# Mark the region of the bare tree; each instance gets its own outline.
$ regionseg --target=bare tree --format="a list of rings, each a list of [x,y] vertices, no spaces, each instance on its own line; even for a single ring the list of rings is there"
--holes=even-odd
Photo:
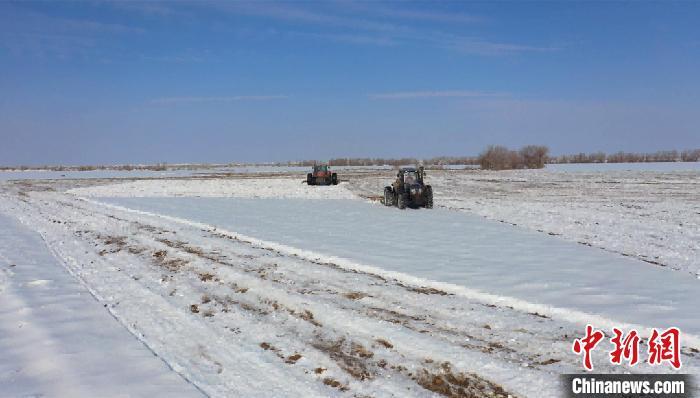
[[[681,156],[681,161],[688,162],[695,162],[700,161],[700,149],[697,149],[693,150],[686,150],[681,153],[680,158]]]
[[[519,153],[525,168],[543,168],[545,164],[549,150],[546,146],[529,145],[520,149]]]
[[[494,146],[492,145],[479,155],[479,163],[482,169],[495,170],[502,170],[518,168],[522,162],[520,154],[518,152],[510,150],[503,146]]]

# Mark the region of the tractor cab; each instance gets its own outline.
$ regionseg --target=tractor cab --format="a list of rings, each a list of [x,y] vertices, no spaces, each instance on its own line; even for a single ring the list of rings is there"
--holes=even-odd
[[[405,170],[403,173],[403,181],[405,185],[413,185],[417,183],[419,179],[418,174],[415,170]]]
[[[423,185],[423,178],[425,174],[423,167],[419,167],[418,169],[411,167],[406,167],[399,169],[397,175],[397,179],[394,185],[404,185],[408,186],[419,185]]]
[[[313,175],[316,176],[325,176],[329,171],[329,166],[327,165],[314,165],[313,168]]]

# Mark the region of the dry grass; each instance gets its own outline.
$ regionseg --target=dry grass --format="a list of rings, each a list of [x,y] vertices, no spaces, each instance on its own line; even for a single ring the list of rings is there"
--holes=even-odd
[[[288,312],[292,315],[298,318],[308,322],[318,327],[322,327],[322,324],[314,319],[314,316],[312,312],[308,310],[304,310],[303,312],[297,312],[293,310],[289,309]]]
[[[356,379],[361,380],[371,379],[375,376],[375,372],[371,369],[372,365],[368,360],[375,355],[360,344],[353,342],[347,342],[344,338],[334,341],[324,340],[320,338],[312,344],[313,347],[325,353],[338,364],[340,368]]]
[[[339,389],[339,390],[343,391],[347,391],[348,389],[349,388],[333,378],[327,377],[323,379],[323,383],[328,386]]]
[[[275,347],[270,344],[266,342],[262,342],[261,344],[260,342],[260,347],[264,349],[265,350],[275,350]]]
[[[302,358],[302,355],[298,353],[293,354],[295,355],[291,355],[286,358],[285,363],[290,364],[295,364],[298,360]]]
[[[163,250],[153,252],[152,256],[156,265],[163,267],[172,272],[176,272],[181,270],[187,263],[185,260],[177,258],[173,259],[167,259],[167,252]]]
[[[444,362],[437,367],[437,370],[431,371],[423,369],[413,376],[414,380],[425,389],[449,398],[471,398],[492,397],[505,398],[514,397],[514,395],[507,393],[503,388],[496,384],[488,381],[475,374],[471,373],[454,372],[448,362]]]
[[[390,349],[394,347],[390,342],[384,339],[376,339],[375,341],[381,345],[388,349]]]
[[[343,296],[351,300],[358,300],[368,296],[366,293],[360,292],[351,292],[343,294]]]
[[[214,275],[210,273],[206,272],[200,272],[202,273],[198,273],[199,278],[202,282],[206,282],[211,281],[214,279]]]
[[[408,290],[421,294],[432,295],[439,295],[443,296],[450,295],[450,294],[444,291],[437,289],[429,287],[407,287]]]

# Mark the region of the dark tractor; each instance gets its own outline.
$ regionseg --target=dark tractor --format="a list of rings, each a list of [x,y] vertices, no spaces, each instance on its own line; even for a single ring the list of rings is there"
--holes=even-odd
[[[308,185],[337,185],[338,181],[337,174],[330,171],[330,166],[326,165],[313,165],[313,172],[307,174],[307,179],[306,181]]]
[[[387,206],[397,206],[400,210],[409,207],[416,208],[420,207],[433,208],[433,194],[431,186],[424,184],[425,173],[422,166],[417,169],[413,168],[402,168],[398,171],[396,180],[389,186],[385,187],[384,192],[384,204]]]

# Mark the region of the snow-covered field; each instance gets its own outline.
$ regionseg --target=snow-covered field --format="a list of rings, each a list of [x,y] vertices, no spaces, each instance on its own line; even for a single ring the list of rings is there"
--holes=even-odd
[[[128,331],[129,325],[120,326],[98,300],[51,254],[39,235],[9,216],[0,213],[0,397],[81,396],[115,397],[120,396],[156,396],[199,397],[204,395],[181,377]]]
[[[582,163],[560,164],[547,164],[544,170],[559,172],[608,172],[612,171],[657,172],[668,172],[691,171],[700,172],[700,162],[644,162],[642,163]]]
[[[603,317],[596,324],[609,327],[622,323],[658,328],[672,323],[686,332],[686,340],[695,339],[700,347],[700,309],[694,301],[685,299],[700,294],[700,283],[679,272],[667,272],[659,267],[648,266],[635,260],[556,239],[552,237],[448,210],[402,212],[398,218],[396,209],[354,201],[229,199],[222,198],[106,198],[98,201],[125,208],[187,220],[286,246],[293,253],[319,261],[332,261],[354,269],[372,269],[373,273],[399,279],[406,278],[412,282],[497,304],[508,305],[521,310],[559,317],[576,322],[585,322],[596,316]],[[657,281],[656,289],[648,289],[649,280]]]
[[[546,170],[448,172],[436,171],[429,174],[429,181],[434,187],[436,206],[459,210],[559,237],[566,240],[637,258],[651,264],[682,271],[700,279],[700,171],[653,172],[649,171],[557,172]],[[378,195],[390,179],[390,174],[351,181],[351,189],[360,195]]]
[[[217,176],[234,174],[238,175],[242,174],[247,175],[294,174],[304,175],[309,171],[309,167],[303,166],[241,165],[243,166],[224,166],[208,168],[176,169],[170,169],[162,171],[148,170],[101,170],[79,171],[59,171],[35,169],[31,170],[0,170],[0,181],[19,180],[62,180],[85,179],[138,179],[196,177]],[[334,171],[357,172],[391,169],[391,166],[334,166]]]
[[[6,265],[0,271],[0,298],[25,298],[27,310],[0,317],[0,330],[10,330],[24,313],[45,304],[27,299],[38,288],[27,280],[80,280],[70,288],[83,293],[121,333],[128,329],[171,375],[142,358],[138,361],[158,378],[173,377],[177,392],[221,396],[487,396],[560,397],[559,374],[580,372],[582,359],[571,352],[573,338],[581,335],[587,321],[600,328],[640,326],[643,337],[647,327],[679,326],[683,329],[682,373],[700,374],[700,315],[695,305],[700,283],[694,273],[698,268],[698,172],[557,172],[550,170],[494,173],[469,170],[435,171],[429,174],[440,210],[398,211],[361,198],[379,195],[391,178],[391,170],[358,172],[336,187],[306,187],[299,175],[98,182],[8,182],[0,184],[0,230],[7,236],[28,236],[37,231],[54,257],[22,249],[21,239],[2,246],[0,260],[10,264],[17,258],[38,266],[22,274]],[[29,393],[53,395],[52,373],[31,373],[36,380],[22,379],[8,364],[34,364],[33,354],[11,362],[0,358],[0,392],[12,383],[39,385]],[[668,372],[670,367],[610,366],[607,343],[593,354],[596,373]],[[82,331],[110,324],[91,316],[75,319],[71,330]],[[38,340],[71,347],[70,332]],[[135,396],[159,383],[134,378]],[[61,363],[67,374],[90,378],[72,362]],[[32,330],[44,331],[47,325],[34,316]],[[95,393],[90,384],[74,395]],[[59,308],[74,305],[57,300],[51,304]],[[116,338],[104,338],[109,351]],[[86,351],[100,350],[91,343]]]
[[[86,197],[221,197],[244,198],[277,198],[288,199],[293,198],[316,199],[352,199],[356,197],[342,185],[328,186],[318,189],[311,189],[298,177],[274,178],[201,179],[185,180],[178,183],[171,180],[142,180],[117,184],[78,188],[68,191],[73,194]]]

